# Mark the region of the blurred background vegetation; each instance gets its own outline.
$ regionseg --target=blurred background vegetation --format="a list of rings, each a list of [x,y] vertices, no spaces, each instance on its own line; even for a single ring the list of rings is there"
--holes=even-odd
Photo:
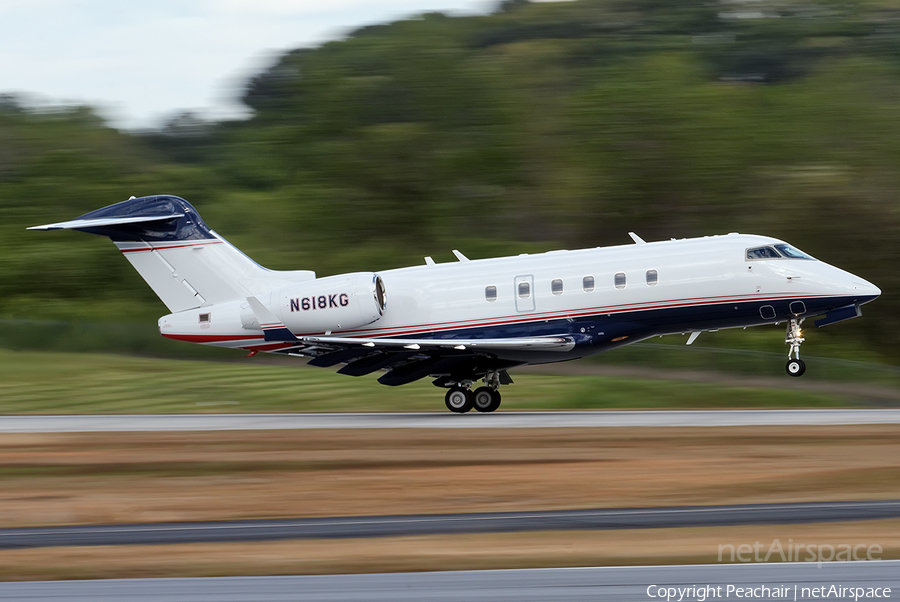
[[[741,231],[781,237],[819,258],[874,281],[885,293],[857,320],[816,332],[804,352],[899,364],[900,296],[900,210],[900,7],[894,1],[754,1],[582,0],[552,4],[507,0],[488,16],[452,17],[437,13],[357,30],[341,40],[289,52],[247,83],[242,99],[255,113],[245,121],[212,122],[197,114],[178,114],[156,131],[115,131],[89,107],[34,108],[15,96],[0,96],[0,348],[55,350],[115,350],[156,355],[214,353],[158,338],[154,321],[167,310],[108,241],[72,232],[43,234],[24,230],[27,226],[69,219],[134,195],[174,193],[194,203],[209,225],[260,263],[274,269],[315,269],[320,276],[355,270],[376,270],[421,263],[424,254],[449,262],[456,247],[472,258],[626,243],[631,229],[648,241]],[[706,344],[767,349],[784,362],[780,328],[742,338],[726,333],[704,336]],[[627,356],[638,362],[654,349]]]

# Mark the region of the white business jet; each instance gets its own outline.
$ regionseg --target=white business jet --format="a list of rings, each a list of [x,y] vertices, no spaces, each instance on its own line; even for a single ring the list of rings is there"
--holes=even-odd
[[[159,319],[159,332],[169,339],[310,358],[309,364],[322,367],[341,365],[339,373],[356,377],[384,370],[379,382],[393,387],[430,376],[436,386],[447,388],[445,403],[452,412],[495,411],[500,404],[499,385],[513,383],[507,371],[517,366],[575,359],[661,335],[690,332],[688,345],[703,331],[786,322],[786,342],[790,347],[786,369],[791,376],[802,376],[806,366],[800,358],[801,324],[806,317],[823,316],[814,325],[825,326],[861,315],[860,306],[877,298],[882,291],[862,278],[815,259],[784,242],[769,237],[737,234],[647,243],[631,232],[632,245],[473,260],[454,250],[458,261],[437,264],[427,256],[424,265],[376,272],[359,272],[320,278],[311,271],[272,271],[260,266],[206,226],[194,208],[180,197],[161,195],[130,199],[86,214],[72,221],[33,227],[37,230],[71,229],[110,237],[172,313]]]

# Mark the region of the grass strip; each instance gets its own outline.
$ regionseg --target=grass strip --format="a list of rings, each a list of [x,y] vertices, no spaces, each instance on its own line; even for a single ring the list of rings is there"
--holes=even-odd
[[[399,388],[380,386],[373,377],[345,377],[330,370],[307,367],[298,361],[296,365],[276,365],[255,359],[217,361],[160,359],[102,354],[0,351],[0,414],[174,413],[269,412],[443,411],[443,391],[424,380]],[[840,390],[787,390],[712,382],[669,381],[632,377],[589,375],[554,376],[529,373],[514,375],[517,384],[505,389],[503,410],[553,409],[658,408],[664,409],[713,408],[834,407],[860,405],[860,401]]]

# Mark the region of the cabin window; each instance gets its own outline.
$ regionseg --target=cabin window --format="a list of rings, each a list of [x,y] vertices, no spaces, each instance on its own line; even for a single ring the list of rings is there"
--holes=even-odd
[[[209,323],[211,320],[211,314],[209,313],[200,313],[199,316],[199,323],[203,324],[204,323]]]
[[[646,272],[646,281],[647,285],[652,286],[657,285],[658,281],[658,273],[656,269],[651,269]]]
[[[626,284],[626,277],[625,273],[620,272],[615,274],[614,280],[616,288],[621,289],[625,288]]]
[[[563,292],[563,281],[560,279],[554,279],[551,283],[551,290],[552,294],[557,295],[561,295]]]
[[[587,276],[584,276],[583,281],[583,290],[586,292],[592,292],[594,289],[594,278],[591,274]]]
[[[530,295],[530,285],[528,281],[518,282],[518,298],[528,298]]]
[[[497,287],[493,285],[485,287],[485,297],[488,302],[496,301],[497,297]]]

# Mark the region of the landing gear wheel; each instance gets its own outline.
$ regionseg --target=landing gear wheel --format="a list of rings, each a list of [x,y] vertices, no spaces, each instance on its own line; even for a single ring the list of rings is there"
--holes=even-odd
[[[491,389],[488,387],[479,387],[474,392],[474,409],[480,412],[488,412],[493,400],[493,396],[491,394]]]
[[[805,362],[799,359],[792,359],[787,362],[786,366],[786,370],[787,374],[794,377],[798,377],[803,375],[806,369]]]
[[[498,389],[492,389],[491,393],[492,393],[493,402],[488,412],[492,412],[498,409],[501,403],[501,395]]]
[[[477,411],[482,412],[493,412],[500,406],[501,398],[499,391],[490,387],[483,386],[474,391],[474,406]]]
[[[465,413],[471,410],[474,404],[474,395],[470,390],[457,387],[454,387],[449,389],[445,397],[445,404],[450,411],[456,413]]]

